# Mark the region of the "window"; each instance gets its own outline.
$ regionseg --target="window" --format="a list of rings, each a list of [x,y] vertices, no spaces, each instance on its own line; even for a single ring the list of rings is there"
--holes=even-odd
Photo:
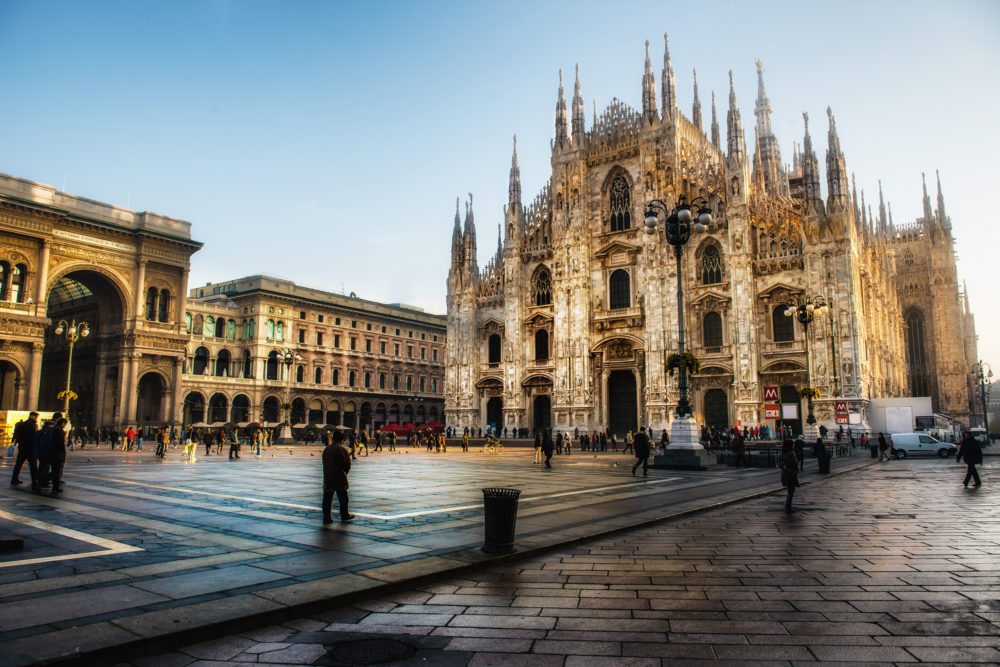
[[[549,305],[551,302],[551,282],[549,272],[543,268],[537,272],[533,285],[535,306],[540,306]]]
[[[225,338],[226,334],[226,320],[220,317],[216,320],[215,329],[215,336],[218,338]]]
[[[335,318],[335,325],[339,326],[341,322],[340,323],[340,318]]]
[[[425,378],[421,377],[419,380],[419,390],[422,394],[425,390]]]
[[[305,343],[305,331],[299,328],[298,333],[298,342],[301,343]]]
[[[395,335],[398,336],[400,335],[400,329],[396,328],[398,329],[395,329]]]
[[[10,265],[5,261],[0,261],[0,301],[6,300],[7,287],[10,280]]]
[[[248,335],[245,337],[249,340],[254,339],[255,335],[255,320],[250,320],[248,324]]]
[[[412,391],[412,377],[408,376],[407,375],[406,382],[406,390],[408,391]]]
[[[623,176],[619,175],[613,179],[611,184],[609,201],[610,207],[610,225],[611,231],[619,231],[631,228],[631,207],[630,188],[627,180]]]
[[[718,247],[714,245],[709,245],[705,249],[701,259],[700,267],[702,284],[713,284],[722,282],[722,258]]]
[[[215,376],[222,377],[229,377],[230,371],[231,356],[228,350],[223,349],[217,353],[216,363]]]
[[[372,351],[372,342],[370,339],[366,339],[365,344],[366,349],[365,351],[369,353]]]
[[[536,361],[546,361],[549,357],[549,338],[547,330],[541,329],[535,333],[535,357]]]
[[[350,342],[350,349],[352,350],[356,350],[357,342],[357,338],[355,337],[351,337]]]
[[[433,341],[436,342],[437,342],[437,335],[434,335],[433,337]]]
[[[916,309],[911,309],[905,316],[906,327],[905,331],[907,360],[910,379],[910,391],[912,396],[930,396],[930,385],[928,381],[925,351],[925,325],[923,313]]]
[[[395,356],[399,356],[400,352],[400,346],[397,342],[397,344],[394,344],[394,354]]]
[[[353,328],[357,328],[357,321],[352,321],[351,323],[351,327]]]
[[[421,340],[425,340],[426,338],[425,333],[421,333]]]
[[[299,315],[299,319],[306,319],[306,315],[305,311],[300,311]]]
[[[340,335],[335,334],[334,337],[334,348],[340,348]]]
[[[282,341],[284,340],[284,323],[280,321],[276,323],[275,330],[275,336],[277,340]]]
[[[364,377],[364,387],[366,388],[370,388],[371,386],[371,373],[369,372],[365,372]]]
[[[787,307],[780,305],[775,307],[772,314],[773,338],[774,342],[789,342],[794,340],[794,322],[793,317],[785,316],[784,313]]]
[[[316,345],[318,346],[322,346],[323,344],[323,333],[321,332],[317,332],[316,337]]]
[[[267,320],[266,325],[266,335],[267,339],[274,339],[275,333],[275,324],[273,320]]]
[[[436,378],[431,380],[431,384],[432,392],[437,392],[437,380]]]
[[[385,389],[386,383],[386,377],[384,373],[380,373],[379,376],[379,388],[381,389]]]
[[[381,333],[386,333],[386,328],[387,327],[383,326],[381,328]]]
[[[356,371],[351,370],[350,372],[349,370],[348,385],[349,387],[353,387],[355,386],[356,378]]]
[[[158,291],[154,286],[147,289],[146,304],[146,320],[156,321]]]
[[[227,339],[232,340],[236,339],[236,321],[231,319],[226,322],[225,333]]]
[[[722,320],[721,315],[717,312],[708,312],[703,319],[703,343],[705,347],[721,347],[723,343],[722,326]]]
[[[371,323],[367,323],[366,329],[369,331],[373,330],[372,329],[372,325]]]
[[[407,346],[408,355],[408,358],[413,358],[413,347],[414,346],[411,345]]]
[[[399,376],[394,374],[393,379],[393,389],[398,391],[399,387]]]
[[[161,289],[159,294],[158,315],[158,320],[161,322],[169,322],[170,320],[169,316],[170,294],[169,290],[165,289]]]
[[[332,370],[331,384],[335,386],[339,384],[339,370],[337,369]]]
[[[386,343],[384,342],[380,342],[380,353],[385,355],[386,351]]]
[[[422,360],[426,359],[426,349],[422,347],[420,349],[420,359]]]
[[[273,351],[269,353],[266,363],[265,372],[265,378],[268,380],[278,380],[278,359],[277,352]]]
[[[204,336],[210,337],[214,335],[215,331],[215,319],[211,316],[207,316],[204,321]]]
[[[271,315],[272,314],[276,311],[275,310],[273,306],[269,306],[268,311]]]
[[[491,334],[488,340],[488,362],[491,364],[498,364],[501,360],[501,337],[497,334]]]
[[[438,351],[439,350],[435,349],[433,350],[432,351],[432,357],[435,362],[438,360]]]
[[[408,333],[408,337],[411,338],[413,338],[413,332],[411,329]]]
[[[611,274],[609,281],[609,306],[610,310],[630,308],[630,277],[627,271],[623,269],[618,269]]]
[[[323,323],[324,321],[324,315],[320,314],[317,317],[319,323]]]
[[[314,384],[322,384],[322,378],[323,372],[322,368],[316,368],[314,375]]]
[[[192,317],[190,313],[185,313],[185,330],[188,334],[192,333]],[[0,287],[0,294],[2,294],[2,287]]]
[[[253,378],[253,367],[251,355],[249,350],[245,350],[243,357],[243,378]]]
[[[299,383],[304,382],[304,367],[300,365],[296,369],[296,376],[295,381]]]

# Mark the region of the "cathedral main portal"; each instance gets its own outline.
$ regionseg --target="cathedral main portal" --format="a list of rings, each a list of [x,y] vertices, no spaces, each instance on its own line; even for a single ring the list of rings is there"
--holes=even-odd
[[[615,435],[621,439],[625,436],[628,431],[636,431],[638,426],[637,385],[634,373],[629,370],[617,370],[610,373],[608,379],[608,426]]]

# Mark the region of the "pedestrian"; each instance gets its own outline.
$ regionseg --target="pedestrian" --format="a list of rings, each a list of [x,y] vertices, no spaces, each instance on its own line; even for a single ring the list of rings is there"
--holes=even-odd
[[[983,460],[982,448],[980,442],[973,437],[970,432],[965,431],[958,450],[957,461],[964,460],[967,466],[967,470],[963,485],[967,488],[971,478],[975,480],[974,487],[982,486],[979,474],[976,468],[976,464],[982,464]]]
[[[563,436],[562,432],[557,432],[555,440],[555,454],[562,454],[563,448]]]
[[[778,461],[778,465],[781,471],[781,483],[787,490],[786,495],[785,510],[787,514],[792,512],[792,502],[795,490],[799,485],[798,475],[799,467],[797,461],[797,457],[794,452],[793,443],[790,439],[785,439],[782,444],[782,451]]]
[[[625,445],[622,451],[623,454],[631,450],[634,454],[634,437],[632,431],[628,430],[625,437]]]
[[[742,467],[747,465],[746,452],[746,447],[744,437],[740,434],[735,437],[734,446],[734,465]]]
[[[123,450],[131,452],[136,433],[134,429],[130,425],[125,432],[125,441],[123,444]]]
[[[798,469],[802,470],[804,466],[804,446],[805,442],[803,437],[801,434],[795,438],[793,445],[794,453],[797,460]]]
[[[889,449],[888,444],[884,435],[881,431],[878,437],[879,461],[889,461]]]
[[[31,490],[35,492],[39,490],[37,475],[37,467],[34,446],[35,435],[38,429],[38,412],[31,411],[27,418],[18,422],[14,428],[12,438],[17,447],[17,454],[12,474],[11,485],[16,486],[22,484],[19,475],[23,464],[27,462],[29,470],[31,483]]]
[[[225,433],[221,428],[216,430],[215,435],[216,450],[216,454],[220,456],[222,455],[223,449],[225,442]]]
[[[537,465],[541,463],[542,457],[542,436],[540,431],[536,431],[534,442],[534,451],[533,464]]]
[[[229,431],[226,435],[229,440],[229,459],[231,460],[240,458],[239,451],[240,447],[235,431]]]
[[[666,449],[669,445],[669,436],[667,431],[664,427],[661,434],[660,444],[662,449]]]
[[[554,451],[554,445],[550,430],[546,429],[542,438],[541,448],[545,456],[545,468],[551,468],[551,464],[550,461]]]
[[[645,431],[644,427],[641,427],[634,437],[633,442],[633,449],[636,461],[632,469],[632,475],[635,476],[636,469],[641,465],[643,469],[643,475],[647,476],[648,460],[650,452],[650,446],[649,439]]]
[[[345,437],[344,431],[337,430],[326,435],[327,444],[322,453],[323,483],[322,511],[324,524],[332,523],[332,500],[335,493],[338,500],[341,522],[348,522],[354,519],[355,515],[349,513],[348,474],[351,468],[351,458],[349,453],[342,444]]]

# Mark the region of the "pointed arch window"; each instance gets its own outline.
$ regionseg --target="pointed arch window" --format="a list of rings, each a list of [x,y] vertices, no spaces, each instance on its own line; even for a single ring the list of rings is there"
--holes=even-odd
[[[921,311],[914,309],[908,312],[906,316],[906,338],[908,367],[910,378],[910,390],[912,396],[926,396],[930,395],[927,373],[925,341],[925,320]]]
[[[164,288],[160,290],[159,294],[158,313],[158,321],[165,323],[170,321],[169,315],[170,299],[170,291]]]
[[[627,271],[623,269],[618,269],[611,274],[609,281],[609,307],[611,310],[629,308],[631,304],[630,299],[630,277]]]
[[[158,291],[154,286],[147,289],[146,304],[146,320],[155,322],[157,314],[157,305]]]
[[[493,364],[498,364],[501,360],[501,337],[497,334],[491,334],[488,340],[488,363]]]
[[[543,268],[536,273],[535,279],[533,284],[534,300],[536,306],[542,306],[551,304],[551,279],[548,270]]]
[[[621,175],[617,175],[612,181],[609,194],[610,216],[610,225],[611,231],[619,231],[631,228],[631,195],[628,181]]]
[[[549,357],[549,338],[548,331],[544,329],[540,329],[535,334],[535,357],[536,361],[546,361]]]
[[[703,252],[700,264],[701,278],[702,284],[710,284],[721,283],[723,274],[722,267],[722,257],[718,246],[713,244],[706,247]]]

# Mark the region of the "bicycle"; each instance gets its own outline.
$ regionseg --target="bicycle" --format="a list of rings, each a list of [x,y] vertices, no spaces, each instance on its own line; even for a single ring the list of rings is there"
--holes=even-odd
[[[482,448],[482,452],[487,455],[491,455],[495,454],[499,455],[503,455],[503,445],[496,439],[491,436],[488,436]]]

